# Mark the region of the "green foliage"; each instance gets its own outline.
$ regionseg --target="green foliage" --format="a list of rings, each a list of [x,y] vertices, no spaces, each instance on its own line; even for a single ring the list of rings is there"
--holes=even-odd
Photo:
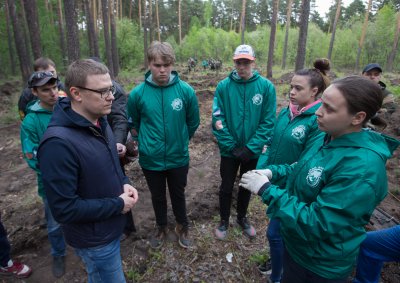
[[[120,68],[130,70],[137,69],[138,66],[142,64],[144,59],[143,48],[143,37],[139,30],[138,25],[128,19],[124,18],[121,20],[117,21],[117,31],[118,49]]]
[[[391,50],[393,43],[395,27],[396,27],[396,19],[394,6],[389,4],[385,6],[377,12],[376,21],[369,25],[364,47],[363,49],[362,66],[370,62],[376,62],[380,63],[384,67],[386,64],[387,58]]]
[[[257,251],[249,257],[249,260],[251,264],[261,264],[265,262],[269,259],[269,256],[266,251],[263,252]]]
[[[358,29],[355,27],[352,29],[337,30],[336,36],[335,43],[332,56],[332,61],[337,69],[339,66],[347,68],[354,68],[357,54],[358,46],[358,38],[354,35],[361,34],[361,24]]]

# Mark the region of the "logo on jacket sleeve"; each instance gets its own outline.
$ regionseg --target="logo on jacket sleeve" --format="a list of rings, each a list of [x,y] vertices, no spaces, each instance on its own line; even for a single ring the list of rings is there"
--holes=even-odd
[[[312,167],[308,172],[308,174],[306,178],[307,182],[308,185],[314,188],[318,186],[321,179],[322,174],[324,170],[324,168],[322,167]]]
[[[253,103],[253,104],[258,105],[259,105],[263,102],[263,98],[261,94],[255,94],[252,99]]]
[[[179,98],[177,98],[173,100],[171,104],[171,105],[173,109],[174,110],[178,111],[182,110],[183,104],[182,100]]]
[[[305,135],[306,129],[304,125],[300,125],[296,127],[292,130],[291,135],[294,138],[298,140],[302,139]]]

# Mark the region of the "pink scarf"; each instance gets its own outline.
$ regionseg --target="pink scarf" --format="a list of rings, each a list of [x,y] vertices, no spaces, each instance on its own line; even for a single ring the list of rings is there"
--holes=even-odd
[[[301,110],[297,109],[300,107],[297,105],[295,105],[290,102],[289,105],[291,120],[298,116],[302,113],[306,111],[315,105],[321,102],[321,99],[318,99],[312,103],[300,109]]]

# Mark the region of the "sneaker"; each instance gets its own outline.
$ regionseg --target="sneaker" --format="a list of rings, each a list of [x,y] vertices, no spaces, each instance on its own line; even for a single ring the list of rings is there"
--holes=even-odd
[[[242,229],[245,235],[249,237],[250,238],[255,238],[256,234],[256,230],[255,229],[248,221],[246,217],[244,217],[240,219],[237,219],[237,222]]]
[[[63,256],[54,256],[53,259],[52,272],[54,276],[54,277],[58,278],[62,277],[65,273],[65,257]]]
[[[188,226],[184,226],[180,224],[177,224],[175,228],[175,233],[177,234],[178,238],[178,242],[181,247],[185,248],[189,248],[192,244],[190,240],[188,238]]]
[[[272,270],[271,262],[270,259],[269,260],[259,265],[258,264],[258,269],[260,273],[264,275],[268,275],[271,274]]]
[[[164,226],[160,226],[159,228],[158,226],[157,232],[152,237],[150,240],[150,244],[151,248],[156,249],[160,249],[164,243],[165,240],[167,235],[167,228]]]
[[[6,267],[1,267],[0,265],[0,275],[12,276],[13,275],[17,278],[25,278],[29,277],[32,272],[32,269],[28,266],[24,264],[10,260],[8,262],[8,266]]]
[[[229,225],[228,222],[229,221],[221,220],[219,227],[215,230],[215,234],[217,239],[219,240],[223,240],[225,239],[227,235],[228,225]]]

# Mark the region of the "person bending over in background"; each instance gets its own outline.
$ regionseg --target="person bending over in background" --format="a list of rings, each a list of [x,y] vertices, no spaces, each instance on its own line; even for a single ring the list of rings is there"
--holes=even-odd
[[[345,282],[352,271],[362,242],[366,238],[365,227],[374,209],[386,195],[388,188],[385,163],[399,145],[399,141],[368,129],[364,129],[365,124],[381,107],[383,99],[382,92],[378,85],[365,78],[357,76],[350,76],[333,82],[323,93],[321,106],[316,112],[318,125],[321,131],[326,133],[324,143],[314,145],[319,149],[305,152],[296,164],[270,165],[264,173],[251,171],[244,174],[240,182],[241,186],[260,196],[264,203],[268,205],[267,213],[270,218],[279,220],[285,249],[284,254],[282,283],[297,282]],[[284,190],[275,184],[286,179],[286,185]]]

